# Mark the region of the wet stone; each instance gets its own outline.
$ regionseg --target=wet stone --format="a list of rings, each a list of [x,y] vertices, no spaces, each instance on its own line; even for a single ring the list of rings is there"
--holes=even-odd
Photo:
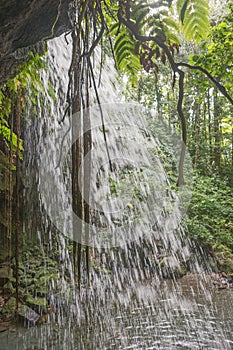
[[[23,323],[26,326],[32,326],[36,325],[36,324],[40,317],[40,315],[38,314],[33,310],[27,306],[25,305],[24,305],[20,307],[18,312],[19,322]]]
[[[0,333],[4,332],[8,330],[11,324],[8,320],[7,322],[1,322],[0,325]]]
[[[167,256],[169,257],[164,257],[160,264],[161,264],[161,268],[163,277],[165,278],[182,277],[185,273],[186,272],[181,265],[177,258],[172,256]]]

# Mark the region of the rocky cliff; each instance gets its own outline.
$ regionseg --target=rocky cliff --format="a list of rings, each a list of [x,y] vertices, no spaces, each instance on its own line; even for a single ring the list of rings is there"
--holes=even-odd
[[[2,83],[15,74],[17,66],[28,58],[30,50],[41,50],[43,47],[43,42],[47,39],[58,36],[68,30],[70,26],[70,22],[68,16],[68,9],[71,1],[67,0],[0,0],[0,85]]]

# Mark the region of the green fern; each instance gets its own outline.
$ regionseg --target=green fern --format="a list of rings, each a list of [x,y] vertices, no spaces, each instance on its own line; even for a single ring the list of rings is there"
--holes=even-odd
[[[187,40],[193,40],[197,43],[203,40],[208,35],[209,29],[209,6],[207,0],[177,0],[177,8],[180,20],[184,35]]]
[[[110,31],[111,35],[114,33],[115,34],[114,51],[117,69],[123,73],[126,73],[129,77],[131,81],[135,81],[136,74],[142,67],[140,63],[140,60],[136,51],[135,47],[136,43],[131,34],[126,28],[121,27],[120,32],[118,29],[119,26],[113,25]]]
[[[150,8],[147,1],[142,0],[142,1],[137,2],[133,3],[132,1],[131,18],[134,21],[137,28],[140,33],[141,34],[145,34],[144,32],[144,28],[147,22],[150,11]]]
[[[173,45],[175,44],[179,45],[180,42],[177,34],[179,30],[179,26],[177,22],[171,18],[171,13],[170,9],[171,5],[171,1],[165,0],[159,0],[155,2],[146,0],[135,0],[130,3],[130,19],[134,24],[139,34],[147,36],[159,36],[171,49],[174,53]],[[130,80],[135,79],[136,73],[143,68],[147,71],[153,70],[157,70],[156,60],[160,58],[165,63],[164,55],[158,53],[159,49],[156,47],[149,49],[148,47],[144,47],[140,42],[136,41],[133,35],[127,28],[121,25],[119,28],[119,23],[114,23],[110,29],[110,34],[113,38],[114,46],[114,53],[117,67],[122,73],[126,73],[130,78]],[[122,10],[125,14],[129,9],[123,7]]]
[[[171,1],[163,1],[149,2],[145,0],[141,0],[133,2],[132,1],[131,17],[135,24],[140,34],[144,35],[159,36],[163,40],[169,45],[175,42],[179,44],[179,40],[177,34],[179,30],[179,25],[175,20],[171,18],[171,13],[170,9],[171,5]]]

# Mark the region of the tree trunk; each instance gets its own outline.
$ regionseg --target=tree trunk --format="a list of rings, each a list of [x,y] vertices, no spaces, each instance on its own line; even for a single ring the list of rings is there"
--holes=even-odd
[[[221,134],[220,125],[219,114],[218,97],[218,93],[216,88],[214,91],[214,134],[214,165],[217,170],[220,171],[221,151],[220,140],[221,142]]]

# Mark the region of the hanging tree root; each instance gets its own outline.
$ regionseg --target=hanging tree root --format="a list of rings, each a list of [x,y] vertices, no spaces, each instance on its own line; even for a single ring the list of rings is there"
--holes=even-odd
[[[169,49],[162,39],[158,36],[144,36],[139,34],[133,22],[129,18],[125,20],[119,10],[118,15],[119,22],[123,24],[129,29],[136,39],[142,42],[146,42],[151,41],[155,42],[160,48],[162,48],[167,57],[174,74],[174,77],[177,73],[179,76],[179,95],[177,105],[177,110],[179,117],[181,125],[182,135],[182,144],[179,165],[179,171],[177,183],[177,186],[181,186],[184,185],[184,177],[183,172],[185,155],[185,151],[187,139],[186,122],[183,110],[184,83],[184,73],[178,66],[175,62],[173,57]]]

